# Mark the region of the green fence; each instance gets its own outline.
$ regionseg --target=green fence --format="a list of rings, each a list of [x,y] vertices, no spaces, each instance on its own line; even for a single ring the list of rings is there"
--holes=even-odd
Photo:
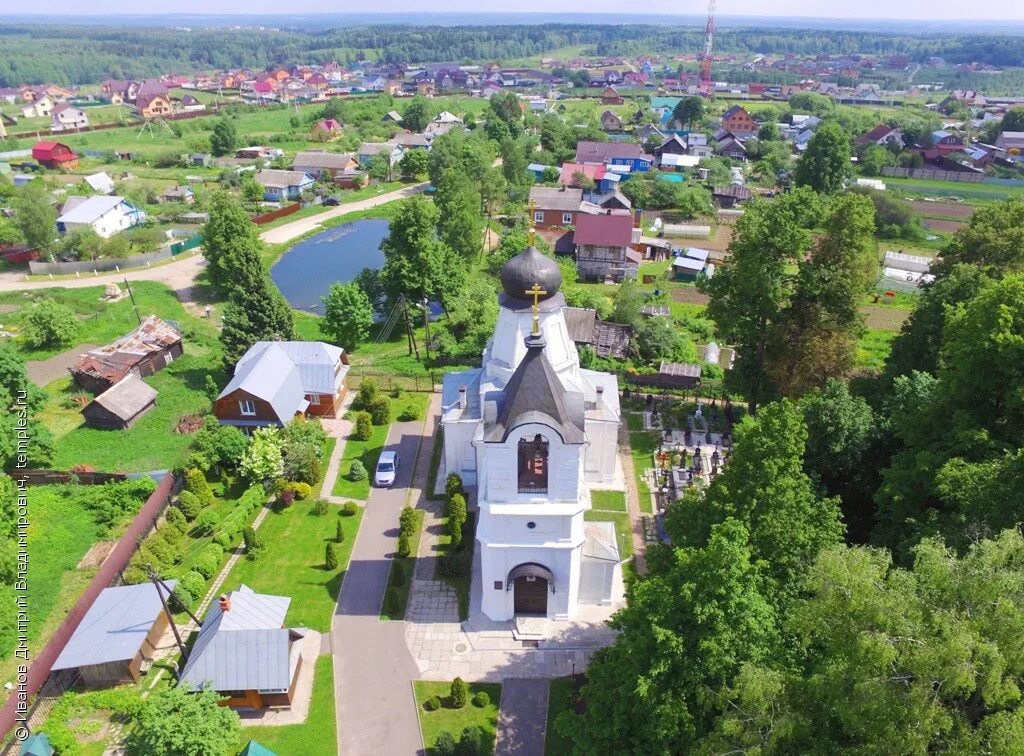
[[[173,243],[170,247],[172,256],[175,256],[183,252],[191,250],[201,245],[203,241],[203,238],[201,234],[197,234],[183,241]]]

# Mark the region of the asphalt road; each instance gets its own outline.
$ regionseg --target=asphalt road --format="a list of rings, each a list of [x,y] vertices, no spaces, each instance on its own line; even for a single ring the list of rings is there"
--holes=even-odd
[[[342,588],[332,628],[339,749],[342,756],[395,756],[422,753],[423,746],[411,683],[420,674],[405,642],[404,622],[380,622],[379,617],[397,537],[399,514],[406,502],[423,426],[422,420],[391,425],[386,449],[398,452],[400,461],[396,485],[389,489],[372,488]]]

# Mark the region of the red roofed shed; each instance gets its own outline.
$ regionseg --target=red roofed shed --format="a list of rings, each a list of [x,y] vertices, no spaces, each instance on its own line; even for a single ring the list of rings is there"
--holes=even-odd
[[[32,157],[45,167],[53,169],[72,169],[78,166],[78,156],[68,146],[58,142],[46,141],[40,141],[32,148]]]

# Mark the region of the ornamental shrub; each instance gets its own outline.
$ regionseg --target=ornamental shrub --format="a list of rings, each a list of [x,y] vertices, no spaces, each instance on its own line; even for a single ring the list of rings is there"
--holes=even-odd
[[[490,704],[490,699],[489,694],[485,691],[479,691],[473,696],[472,701],[473,705],[479,708],[484,708]]]
[[[389,399],[383,396],[377,396],[371,403],[368,409],[371,419],[373,425],[380,426],[385,426],[389,424],[391,420],[391,405]]]
[[[325,569],[328,571],[333,571],[338,569],[339,565],[339,558],[336,544],[332,542],[327,542],[325,550]]]
[[[358,506],[353,502],[349,501],[344,504],[341,508],[339,514],[348,517],[355,516],[358,510]]]
[[[336,521],[336,530],[335,541],[340,544],[344,542],[346,536],[344,528],[341,520],[340,519]]]
[[[329,503],[324,499],[317,499],[314,504],[312,510],[313,514],[317,516],[325,516],[329,510]]]
[[[444,731],[440,733],[435,741],[433,752],[438,756],[454,756],[456,750],[457,744],[453,735],[449,731]]]
[[[447,529],[450,539],[450,544],[453,549],[459,549],[461,545],[463,536],[463,529],[467,519],[466,502],[464,496],[460,494],[455,494],[450,499],[446,508],[447,522]]]
[[[401,422],[410,422],[419,419],[419,411],[414,407],[410,406],[403,409],[396,419]]]
[[[301,501],[308,500],[312,494],[312,486],[308,483],[299,481],[288,482],[287,486],[295,493],[295,498]],[[319,470],[317,476],[317,480],[319,480]],[[319,469],[319,462],[317,462],[317,466]]]
[[[401,511],[399,520],[400,528],[400,533],[404,533],[411,539],[415,533],[416,525],[416,519],[415,509],[407,505]]]
[[[284,507],[289,507],[293,504],[295,497],[295,492],[289,489],[285,489],[280,494],[278,498],[280,504]]]
[[[211,554],[203,553],[196,558],[193,565],[193,569],[207,579],[211,579],[217,574],[220,564],[219,560],[211,558]]]
[[[193,570],[188,572],[180,579],[179,583],[192,597],[199,597],[205,592],[206,582],[206,578],[197,571]]]
[[[224,558],[224,549],[216,543],[210,543],[203,547],[200,556],[209,558],[219,563]]]
[[[361,384],[356,397],[352,403],[352,409],[357,411],[368,410],[370,405],[378,397],[378,386],[373,380],[363,380]]]
[[[311,443],[293,443],[285,446],[282,454],[284,475],[289,480],[300,482],[306,484],[312,484],[319,480],[321,469],[317,451]]]
[[[461,709],[466,706],[468,699],[468,684],[460,677],[456,677],[451,684],[450,695],[450,701],[452,708]]]
[[[425,701],[423,705],[425,710],[430,711],[435,711],[441,708],[441,701],[439,697],[435,695],[436,696],[432,696]],[[447,734],[446,732],[441,734]]]
[[[179,495],[178,502],[178,507],[189,522],[194,521],[204,507],[196,494],[184,489]]]
[[[354,425],[353,436],[356,440],[365,441],[369,441],[372,437],[373,433],[372,420],[369,412],[356,412]]]
[[[213,540],[214,542],[225,550],[232,549],[236,542],[235,534],[223,532],[216,535]]]
[[[470,571],[472,557],[472,553],[470,549],[462,549],[447,552],[438,559],[438,571],[442,577],[459,577],[468,575]]]
[[[205,476],[201,470],[194,468],[190,468],[185,471],[185,486],[187,490],[195,494],[203,506],[208,506],[214,503],[215,499],[213,492]]]
[[[200,535],[207,535],[213,532],[221,520],[220,514],[213,510],[206,510],[201,513],[196,522],[196,529]]]
[[[478,727],[470,726],[463,729],[455,750],[454,756],[479,756],[483,753],[482,736],[481,729]]]
[[[365,480],[368,476],[367,470],[360,460],[354,460],[351,464],[348,475],[348,479],[352,481],[358,481]]]
[[[255,561],[263,554],[265,547],[264,541],[252,526],[248,526],[243,529],[242,533],[246,551],[246,558],[251,561]]]
[[[196,598],[180,583],[174,587],[170,603],[172,611],[183,611],[190,606]]]
[[[447,475],[445,483],[445,493],[447,498],[449,498],[455,494],[464,494],[464,487],[461,477],[455,473],[451,473]]]
[[[183,533],[187,528],[187,521],[184,514],[179,508],[174,507],[170,507],[166,510],[165,517],[165,524]]]
[[[397,548],[396,550],[399,557],[406,558],[411,554],[411,546],[409,537],[404,533],[400,533],[397,540]]]

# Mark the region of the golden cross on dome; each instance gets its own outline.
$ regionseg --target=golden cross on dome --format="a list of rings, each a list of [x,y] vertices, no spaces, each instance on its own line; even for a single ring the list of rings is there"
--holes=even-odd
[[[536,230],[534,226],[535,220],[536,201],[532,198],[528,202],[529,212],[529,222],[530,226],[528,232],[528,241],[530,246],[535,246],[536,238]]]
[[[533,311],[533,324],[532,335],[539,335],[539,300],[541,296],[546,296],[548,292],[544,290],[535,282],[531,288],[525,293],[533,298],[532,313]]]

